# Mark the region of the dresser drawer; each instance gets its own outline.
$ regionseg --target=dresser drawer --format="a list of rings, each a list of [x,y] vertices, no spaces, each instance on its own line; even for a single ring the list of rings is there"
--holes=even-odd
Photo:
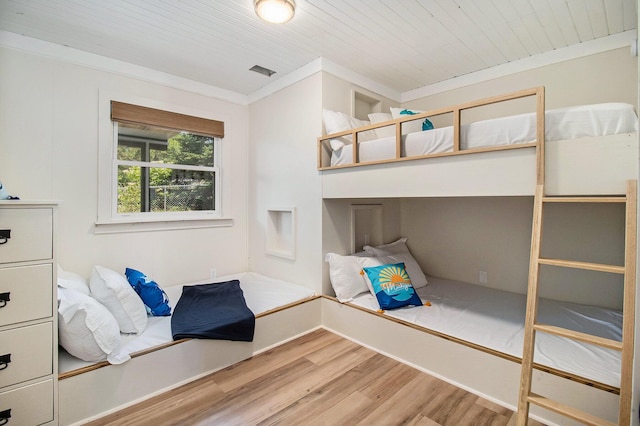
[[[53,212],[51,208],[8,208],[0,210],[0,263],[4,263],[48,259],[52,258],[53,250]],[[10,234],[10,238],[2,238],[2,234]]]
[[[53,264],[43,264],[31,266],[4,268],[0,268],[0,326],[31,320],[51,317],[53,306]]]
[[[0,413],[10,411],[11,416],[6,424],[7,426],[38,425],[52,421],[54,417],[53,400],[54,402],[53,387],[53,380],[48,380],[43,382],[34,384],[10,391],[4,393],[0,392]],[[0,424],[4,424],[1,419]]]
[[[0,332],[0,359],[11,359],[5,364],[0,364],[0,368],[6,365],[0,372],[0,388],[44,376],[53,373],[53,332],[52,321],[41,324],[11,329]]]

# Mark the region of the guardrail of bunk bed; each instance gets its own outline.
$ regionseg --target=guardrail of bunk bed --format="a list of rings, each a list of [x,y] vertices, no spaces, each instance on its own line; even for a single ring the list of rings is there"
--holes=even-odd
[[[409,116],[327,135],[318,138],[318,171],[376,164],[380,164],[428,158],[485,152],[536,147],[538,151],[536,167],[538,184],[544,184],[544,146],[545,124],[545,91],[544,86],[532,88],[486,98],[458,105],[432,110]],[[536,96],[536,142],[511,145],[506,145],[468,149],[460,149],[460,122],[461,112],[465,110],[512,100]],[[413,121],[421,120],[430,117],[449,113],[453,114],[453,150],[448,152],[405,157],[401,157],[402,124]],[[390,126],[394,126],[395,130],[396,146],[395,158],[365,162],[359,162],[359,146],[358,135],[365,132]],[[353,163],[334,166],[325,166],[323,160],[323,151],[330,140],[340,138],[350,136],[352,141],[353,157]]]

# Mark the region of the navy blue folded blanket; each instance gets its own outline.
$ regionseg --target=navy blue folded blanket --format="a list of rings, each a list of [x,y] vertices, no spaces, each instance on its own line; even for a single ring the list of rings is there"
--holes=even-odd
[[[255,317],[253,313],[247,306],[238,280],[232,280],[227,282],[184,286],[180,298],[175,306],[171,321],[172,335],[174,340],[185,338],[199,338],[241,341],[252,341],[255,329]]]

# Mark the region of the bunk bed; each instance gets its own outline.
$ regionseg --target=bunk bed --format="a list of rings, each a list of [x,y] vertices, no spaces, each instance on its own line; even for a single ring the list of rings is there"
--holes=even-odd
[[[581,195],[600,196],[626,193],[627,181],[638,179],[638,121],[633,106],[615,103],[544,111],[544,88],[540,87],[459,105],[341,131],[318,138],[318,168],[321,172],[324,199],[368,199],[422,197],[497,196],[533,196],[537,186],[545,186],[547,195]],[[324,326],[513,409],[517,406],[523,348],[526,296],[465,283],[429,278],[429,284],[416,291],[428,305],[381,312],[372,294],[366,289],[349,298],[326,296],[332,302],[325,305]],[[534,360],[533,380],[538,388],[555,399],[569,403],[600,418],[615,420],[618,415],[621,361],[619,352],[586,346],[581,356],[577,346],[553,347],[554,336],[545,336],[534,344],[543,350]],[[576,318],[588,318],[601,329],[593,333],[612,340],[620,340],[623,331],[621,311],[540,300],[539,314],[544,318],[555,312],[572,312],[576,316],[554,315],[557,323],[573,323]],[[461,111],[527,97],[535,97],[535,112],[461,124]],[[412,133],[402,129],[407,123],[444,114],[453,114],[453,125]],[[340,236],[338,231],[331,229],[326,233],[324,252],[342,252],[361,236]],[[547,422],[565,424],[566,417],[533,407],[532,415]],[[395,135],[376,138],[375,130],[392,128]],[[333,286],[333,267],[329,263],[326,277]],[[592,368],[597,358],[612,368]],[[331,224],[339,220],[335,211],[330,211]],[[357,259],[373,255],[369,253],[358,253]],[[454,324],[453,317],[461,318],[462,324]],[[482,328],[490,329],[493,333],[481,333]],[[359,228],[351,223],[352,234]],[[509,336],[495,334],[499,329]],[[487,138],[490,133],[499,136]]]
[[[138,335],[123,335],[119,350],[123,357],[116,357],[118,364],[112,364],[107,361],[96,362],[84,361],[73,356],[60,347],[59,357],[59,411],[61,424],[75,424],[101,416],[245,359],[320,326],[319,304],[320,300],[315,292],[299,285],[250,272],[246,272],[204,281],[185,284],[190,287],[198,287],[204,284],[238,280],[248,307],[255,316],[255,332],[252,342],[240,341],[184,338],[173,339],[170,316],[150,316],[144,331]],[[182,296],[183,285],[163,288],[173,309]]]
[[[421,113],[320,136],[317,141],[318,170],[322,171],[323,198],[366,198],[385,197],[395,192],[407,197],[450,196],[533,195],[538,176],[546,176],[547,194],[607,194],[624,192],[624,181],[637,178],[634,172],[637,149],[637,116],[632,105],[620,103],[586,105],[545,111],[544,87],[539,87]],[[525,99],[535,99],[535,106],[519,107],[527,112],[511,116],[502,114],[481,120],[463,120],[463,114],[472,114],[488,106],[506,104]],[[430,130],[407,133],[405,127],[414,122],[441,116],[452,116],[452,124]],[[386,135],[391,128],[395,136],[371,137],[371,131]],[[406,185],[411,181],[420,181],[421,185]]]

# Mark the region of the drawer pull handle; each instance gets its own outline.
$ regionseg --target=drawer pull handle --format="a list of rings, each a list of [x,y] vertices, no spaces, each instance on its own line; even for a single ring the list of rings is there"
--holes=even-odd
[[[5,307],[10,300],[10,292],[3,292],[5,293],[0,293],[0,308],[1,308]]]
[[[0,411],[0,426],[4,425],[8,423],[10,418],[11,418],[11,409],[6,409],[8,410]]]
[[[0,371],[6,369],[11,361],[11,355],[10,353],[8,354],[0,355]]]
[[[3,229],[1,230],[0,231],[0,244],[4,244],[8,242],[8,238],[9,240],[11,237],[11,229]]]

